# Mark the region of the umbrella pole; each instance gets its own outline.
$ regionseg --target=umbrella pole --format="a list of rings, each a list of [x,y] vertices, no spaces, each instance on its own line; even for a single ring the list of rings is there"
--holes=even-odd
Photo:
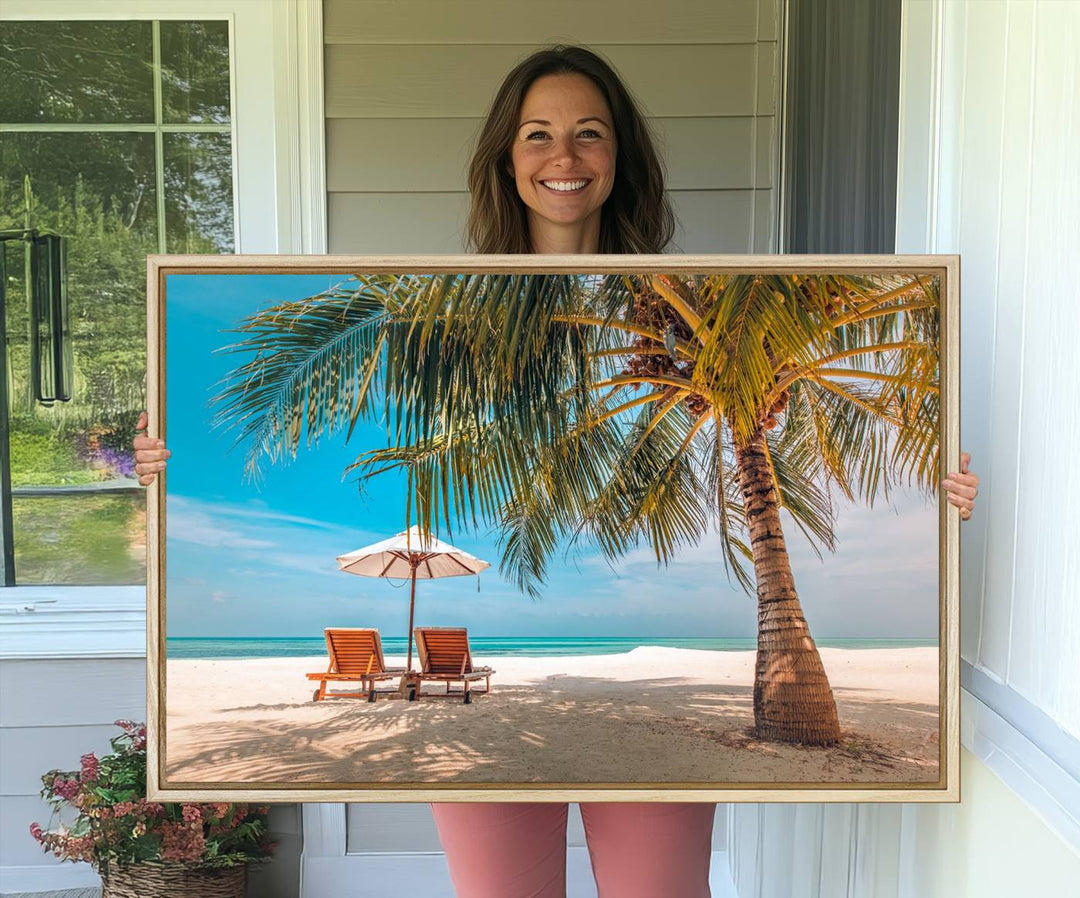
[[[411,566],[411,583],[410,612],[407,645],[408,645],[407,666],[407,673],[412,673],[411,662],[412,641],[413,631],[414,614],[416,579],[416,566],[414,562]]]

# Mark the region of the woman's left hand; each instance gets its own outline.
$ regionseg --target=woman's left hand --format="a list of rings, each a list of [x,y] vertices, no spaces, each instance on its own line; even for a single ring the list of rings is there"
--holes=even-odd
[[[969,472],[970,454],[962,452],[961,459],[961,471],[957,473],[949,473],[946,479],[942,481],[942,487],[946,490],[948,501],[959,509],[961,518],[965,521],[971,518],[974,506],[974,501],[978,493],[979,478],[976,474]]]

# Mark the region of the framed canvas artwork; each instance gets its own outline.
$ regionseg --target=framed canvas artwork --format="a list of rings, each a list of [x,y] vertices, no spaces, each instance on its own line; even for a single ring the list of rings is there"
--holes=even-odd
[[[158,800],[336,801],[955,801],[959,799],[958,512],[941,498],[940,480],[959,460],[958,370],[959,262],[955,256],[462,256],[418,257],[149,256],[149,435],[163,437],[173,455],[148,495],[148,650],[149,792]]]

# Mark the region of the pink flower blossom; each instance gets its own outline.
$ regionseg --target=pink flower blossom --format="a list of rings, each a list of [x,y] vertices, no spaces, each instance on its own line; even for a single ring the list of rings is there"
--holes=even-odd
[[[58,776],[53,782],[52,787],[53,791],[62,798],[70,801],[78,794],[80,787],[78,780],[62,778]]]
[[[36,821],[30,825],[30,832],[32,836],[36,841],[41,842],[43,841],[43,831],[41,826]]]
[[[92,782],[97,780],[99,772],[99,761],[93,752],[81,756],[81,780],[84,782]]]
[[[190,825],[176,822],[166,822],[161,825],[161,856],[163,861],[195,862],[201,859],[205,846],[205,840],[201,827],[194,827]]]
[[[202,821],[202,813],[199,807],[195,805],[188,804],[183,806],[182,813],[183,820],[190,823],[198,823]]]

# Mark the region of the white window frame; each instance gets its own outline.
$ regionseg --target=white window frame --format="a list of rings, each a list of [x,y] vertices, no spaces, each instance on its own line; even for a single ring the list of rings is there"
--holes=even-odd
[[[5,0],[0,6],[0,21],[121,20],[226,20],[229,24],[235,244],[237,253],[326,253],[326,209],[323,90],[322,0],[49,0]],[[0,658],[93,657],[140,657],[145,655],[145,589],[142,585],[93,587],[31,585],[0,588]]]

